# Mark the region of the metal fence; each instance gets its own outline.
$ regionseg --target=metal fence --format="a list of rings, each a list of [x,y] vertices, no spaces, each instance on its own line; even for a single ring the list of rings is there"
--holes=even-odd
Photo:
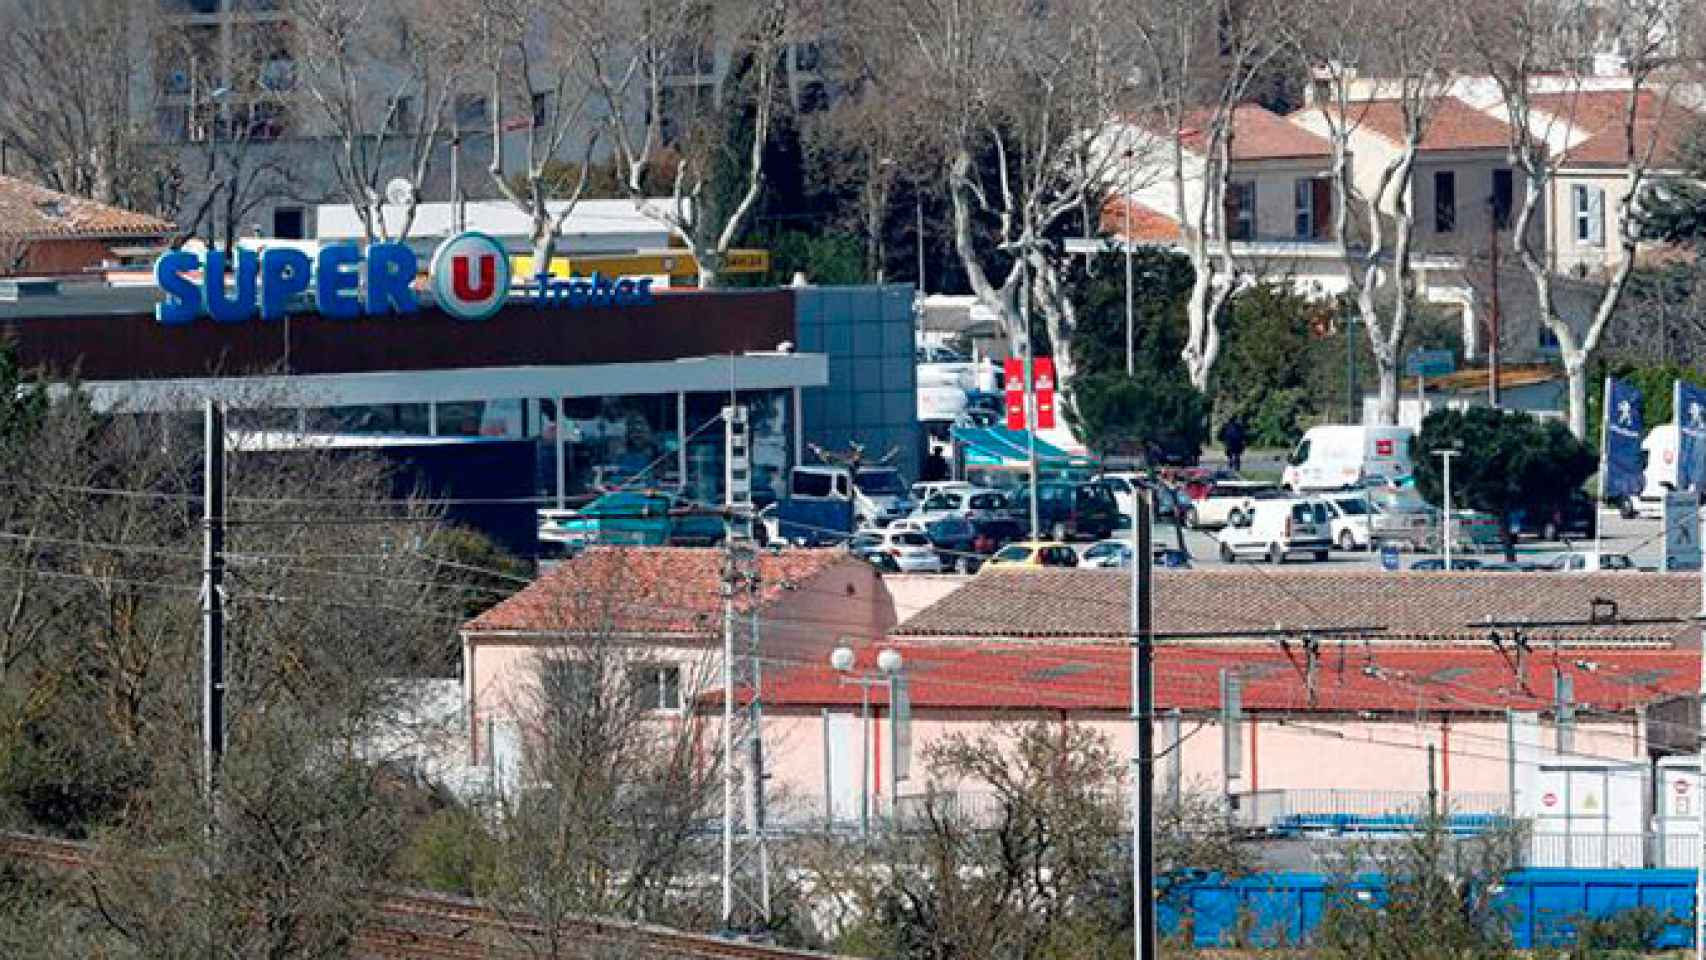
[[[1234,822],[1247,829],[1279,834],[1306,832],[1366,832],[1412,828],[1430,808],[1429,793],[1421,791],[1340,790],[1336,789],[1284,789],[1247,792],[1233,796]],[[1452,822],[1466,827],[1483,825],[1508,811],[1508,797],[1497,792],[1438,792],[1432,799],[1433,807]]]

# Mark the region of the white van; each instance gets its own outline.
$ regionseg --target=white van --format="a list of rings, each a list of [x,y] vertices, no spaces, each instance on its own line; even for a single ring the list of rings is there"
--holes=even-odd
[[[1294,492],[1348,488],[1369,480],[1390,480],[1409,475],[1412,471],[1410,446],[1415,432],[1410,427],[1342,425],[1324,425],[1310,428],[1292,451],[1282,477],[1282,484]]]
[[[1241,522],[1227,527],[1217,535],[1222,562],[1232,563],[1239,558],[1264,558],[1275,564],[1282,563],[1290,555],[1302,553],[1319,562],[1327,560],[1331,542],[1330,513],[1325,503],[1317,499],[1276,499],[1254,501],[1250,514],[1239,518]]]

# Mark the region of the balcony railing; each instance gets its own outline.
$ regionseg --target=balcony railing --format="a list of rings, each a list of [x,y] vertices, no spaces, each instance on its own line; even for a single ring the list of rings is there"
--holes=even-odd
[[[1370,833],[1399,831],[1413,828],[1430,806],[1427,792],[1417,791],[1340,790],[1336,789],[1281,789],[1234,794],[1234,821],[1246,829],[1280,835],[1308,833]],[[1447,817],[1447,824],[1455,833],[1485,829],[1508,812],[1508,798],[1499,792],[1441,792],[1433,799],[1437,809]]]

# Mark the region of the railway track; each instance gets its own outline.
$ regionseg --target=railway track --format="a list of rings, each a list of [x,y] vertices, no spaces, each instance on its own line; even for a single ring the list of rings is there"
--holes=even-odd
[[[390,890],[376,892],[374,920],[355,937],[356,955],[373,960],[505,960],[536,955],[524,943],[544,936],[544,927],[535,920],[503,917],[498,911],[466,898],[414,891]],[[831,960],[828,954],[757,944],[656,926],[592,917],[577,917],[563,922],[568,939],[586,952],[570,956],[599,957],[598,947],[621,947],[646,960]],[[0,831],[0,857],[58,870],[75,870],[89,866],[95,854],[87,843]]]

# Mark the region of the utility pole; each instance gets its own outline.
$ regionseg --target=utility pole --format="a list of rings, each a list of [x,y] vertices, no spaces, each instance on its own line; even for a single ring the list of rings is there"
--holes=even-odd
[[[1134,311],[1132,211],[1132,200],[1129,182],[1134,156],[1133,150],[1129,148],[1124,153],[1126,164],[1126,189],[1122,198],[1125,226],[1122,245],[1124,257],[1125,283],[1125,311],[1126,333],[1125,367],[1128,378],[1135,376],[1134,357]]]
[[[1430,818],[1437,817],[1439,812],[1438,797],[1436,782],[1436,746],[1430,742],[1427,746],[1427,795],[1428,809]]]
[[[216,810],[217,779],[225,750],[224,606],[223,600],[225,517],[225,439],[224,414],[220,401],[209,399],[205,403],[204,460],[204,535],[202,601],[203,627],[203,788],[210,815]]]
[[[1557,669],[1554,673],[1555,713],[1555,750],[1560,757],[1573,752],[1574,742],[1573,734],[1575,712],[1573,682],[1573,677],[1561,669]]]
[[[1024,365],[1025,407],[1029,481],[1029,526],[1031,539],[1038,540],[1042,535],[1039,529],[1038,476],[1039,469],[1036,448],[1037,411],[1034,373],[1035,361],[1029,317],[1029,278],[1027,261],[1020,259],[1019,320],[1023,328],[1025,349]],[[1023,247],[1020,252],[1021,259],[1027,255]]]
[[[749,870],[757,874],[746,878],[756,889],[747,889],[744,898],[758,912],[754,922],[743,924],[747,930],[763,929],[770,919],[768,852],[764,837],[765,810],[759,660],[759,585],[756,553],[752,541],[751,471],[749,417],[746,407],[732,403],[721,411],[725,426],[725,554],[721,587],[723,607],[723,724],[724,800],[722,834],[722,926],[725,931],[737,930],[736,889],[738,878]],[[736,647],[736,597],[743,589],[748,598],[750,622],[745,681],[751,699],[743,760],[737,764],[734,700],[738,689]],[[748,849],[737,859],[735,819],[737,778],[745,777],[743,839]]]
[[[918,292],[920,297],[927,296],[927,288],[925,266],[925,253],[924,244],[925,240],[921,193],[915,193],[915,215]]]
[[[1131,672],[1132,714],[1136,728],[1136,774],[1132,805],[1134,909],[1134,960],[1156,960],[1158,955],[1156,906],[1154,894],[1153,832],[1154,744],[1153,662],[1154,627],[1153,612],[1153,491],[1140,489],[1133,526],[1133,555],[1130,594],[1132,644]]]

